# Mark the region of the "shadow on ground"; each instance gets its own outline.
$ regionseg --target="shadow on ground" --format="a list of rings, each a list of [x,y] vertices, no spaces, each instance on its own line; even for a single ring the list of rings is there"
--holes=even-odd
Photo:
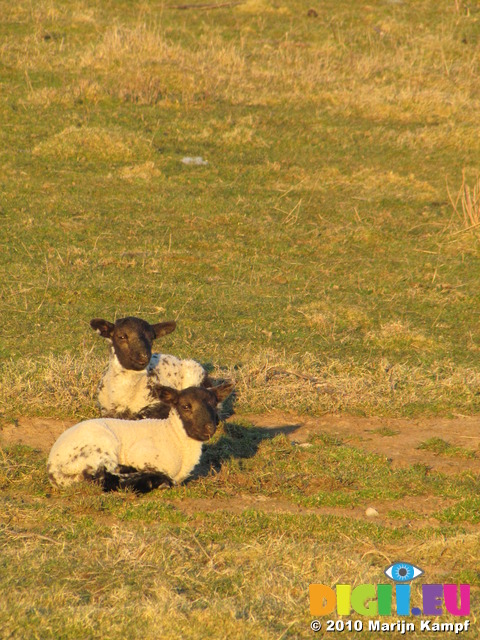
[[[282,434],[289,438],[300,428],[301,424],[285,424],[274,428],[264,427],[246,427],[233,422],[224,423],[224,433],[217,441],[204,444],[202,458],[191,477],[185,482],[189,482],[198,478],[208,476],[212,471],[219,472],[223,464],[232,458],[241,459],[247,459],[255,456],[262,441],[273,438],[278,435]]]

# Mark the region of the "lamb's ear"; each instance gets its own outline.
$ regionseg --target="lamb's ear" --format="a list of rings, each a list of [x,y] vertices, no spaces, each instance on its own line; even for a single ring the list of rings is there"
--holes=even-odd
[[[176,405],[178,402],[179,396],[179,392],[175,389],[165,386],[160,385],[155,387],[155,390],[159,399],[163,402],[171,406]]]
[[[151,325],[155,333],[155,339],[160,337],[168,334],[174,331],[176,327],[176,321],[165,321],[167,322],[156,323],[158,324]]]
[[[98,334],[105,338],[112,338],[114,327],[115,325],[112,323],[103,319],[95,318],[90,321],[90,325],[93,330],[97,331]]]
[[[231,394],[234,390],[235,386],[233,382],[228,380],[215,387],[211,387],[208,389],[215,394],[217,398],[217,402],[221,402]]]

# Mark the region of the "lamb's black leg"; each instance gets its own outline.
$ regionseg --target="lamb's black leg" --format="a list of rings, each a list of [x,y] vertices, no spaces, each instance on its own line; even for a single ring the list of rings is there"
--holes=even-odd
[[[104,472],[103,487],[105,491],[110,491],[129,488],[138,493],[146,493],[158,488],[169,488],[174,485],[173,481],[165,474],[160,472],[148,471],[140,471],[134,470],[130,471],[130,467],[120,468],[118,473],[114,473]]]

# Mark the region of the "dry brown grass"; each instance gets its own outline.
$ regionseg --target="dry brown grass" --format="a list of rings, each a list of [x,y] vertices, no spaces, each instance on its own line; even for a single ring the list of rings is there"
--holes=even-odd
[[[465,169],[462,173],[462,184],[455,199],[452,196],[447,186],[448,195],[457,219],[462,222],[465,230],[476,229],[480,224],[480,177],[477,176],[472,188],[467,182]],[[459,202],[461,206],[461,212],[459,209]]]
[[[70,126],[34,147],[32,152],[34,156],[45,158],[53,157],[67,160],[73,158],[83,160],[107,160],[113,162],[125,162],[139,156],[150,154],[148,141],[113,128],[83,127]]]
[[[376,370],[349,360],[331,360],[319,363],[315,356],[307,353],[303,356],[301,367],[297,361],[289,361],[278,354],[253,358],[249,370],[241,369],[234,372],[239,382],[239,409],[259,407],[266,411],[280,408],[295,411],[307,411],[315,413],[332,412],[360,413],[374,415],[408,411],[409,406],[418,409],[427,405],[434,394],[440,406],[446,404],[453,389],[457,388],[461,397],[474,399],[480,384],[480,375],[474,368],[460,367],[453,362],[448,366],[433,365],[426,376],[424,368],[404,363],[392,365],[385,361],[378,361]]]
[[[26,357],[16,362],[4,360],[1,365],[1,379],[9,382],[0,385],[0,413],[4,415],[44,415],[49,412],[53,415],[73,415],[80,416],[86,413],[93,415],[96,411],[95,402],[97,386],[101,376],[102,364],[92,358],[91,353],[87,353],[81,358],[75,358],[68,354],[61,356],[48,355],[38,361]]]
[[[139,498],[128,494],[103,496],[92,486],[42,500],[42,510],[36,506],[40,499],[11,499],[5,503],[5,520],[0,527],[3,560],[11,570],[4,574],[0,616],[5,637],[18,635],[20,627],[41,629],[44,638],[54,638],[61,628],[64,637],[97,637],[100,630],[103,636],[173,640],[179,637],[219,640],[223,638],[273,640],[283,637],[305,638],[309,632],[308,585],[312,583],[334,584],[377,584],[384,568],[402,556],[424,569],[430,583],[454,577],[467,558],[478,557],[478,535],[461,533],[448,536],[429,531],[419,538],[414,532],[383,536],[375,526],[360,525],[338,518],[244,512],[236,516],[225,512],[199,513],[187,518],[164,504],[164,498]],[[412,584],[412,603],[421,601],[421,583]]]
[[[202,100],[227,99],[233,104],[268,105],[280,102],[319,101],[328,109],[364,116],[379,123],[393,121],[415,124],[418,120],[443,123],[455,116],[473,123],[480,104],[476,89],[476,82],[479,60],[477,52],[459,55],[458,42],[450,29],[433,34],[415,28],[406,21],[385,18],[378,24],[372,12],[365,12],[363,34],[343,18],[331,18],[328,35],[315,45],[291,35],[276,41],[258,42],[257,46],[247,49],[239,42],[229,42],[214,31],[202,34],[192,43],[184,45],[163,28],[161,18],[148,6],[144,6],[135,26],[103,23],[97,11],[88,6],[77,10],[40,1],[29,13],[36,25],[35,33],[20,38],[6,38],[0,46],[1,58],[13,67],[26,72],[35,69],[53,70],[68,69],[74,80],[67,80],[63,87],[47,92],[31,87],[31,98],[35,103],[81,99],[83,95],[97,99],[110,94],[126,101],[144,104],[181,101],[187,103]],[[50,24],[63,21],[84,28],[95,25],[98,34],[94,42],[54,37],[46,43],[44,38]],[[265,0],[251,0],[231,9],[235,13],[292,15],[287,6],[279,6]],[[27,19],[25,8],[12,8],[7,11],[7,20]],[[84,83],[83,90],[78,89],[79,82]]]
[[[241,53],[236,46],[224,42],[215,34],[201,37],[193,48],[186,48],[168,39],[159,27],[140,23],[135,28],[115,27],[107,28],[97,44],[91,49],[83,52],[80,58],[80,67],[103,77],[109,93],[126,101],[147,104],[154,104],[161,101],[172,102],[180,101],[187,103],[218,94],[219,89],[228,90],[228,86],[237,78],[243,77],[245,64]]]
[[[434,349],[436,345],[435,341],[417,330],[413,330],[404,322],[398,320],[381,325],[378,331],[367,332],[366,339],[379,346],[386,351],[391,349],[400,348],[398,347],[409,349],[413,352],[425,353]]]
[[[125,166],[119,169],[119,175],[126,180],[139,180],[148,181],[154,179],[158,179],[162,177],[162,172],[155,164],[153,161],[148,161],[144,163],[130,166]]]
[[[347,190],[354,195],[356,199],[366,199],[397,198],[405,202],[414,199],[423,199],[428,203],[434,198],[441,198],[442,194],[437,187],[426,181],[418,179],[413,173],[403,175],[396,171],[366,168],[350,173],[343,173],[336,167],[324,167],[318,171],[306,171],[299,175],[299,181],[298,190],[308,189],[312,191],[326,192],[337,189]],[[294,187],[291,192],[295,193],[296,189]]]
[[[359,364],[350,359],[329,359],[325,361],[310,353],[288,357],[272,350],[251,354],[246,365],[233,367],[214,367],[212,377],[236,379],[236,395],[235,408],[237,412],[283,410],[314,413],[339,412],[368,414],[375,415],[408,413],[410,407],[421,412],[430,405],[432,396],[436,398],[436,410],[449,404],[453,393],[464,402],[474,401],[480,384],[480,373],[472,367],[462,367],[454,363],[433,364],[427,372],[424,367],[406,363],[391,363],[380,359],[375,368]],[[0,378],[10,382],[0,386],[0,412],[5,418],[26,415],[48,415],[62,417],[91,417],[97,415],[96,391],[105,363],[88,354],[82,358],[76,358],[68,355],[57,357],[51,355],[33,362],[27,358],[3,363],[0,370]],[[429,349],[429,340],[424,336],[395,323],[383,327],[379,333],[372,333],[368,339],[389,346],[393,341],[403,347],[422,353]]]

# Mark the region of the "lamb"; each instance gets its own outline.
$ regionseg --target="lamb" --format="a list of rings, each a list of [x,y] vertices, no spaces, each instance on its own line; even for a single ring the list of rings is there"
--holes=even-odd
[[[161,322],[153,325],[137,317],[124,317],[113,323],[96,317],[90,321],[90,326],[111,343],[111,355],[108,368],[101,381],[98,390],[98,400],[101,416],[134,420],[145,418],[166,418],[170,408],[158,400],[158,396],[154,389],[158,385],[169,386],[179,390],[194,386],[207,386],[210,381],[204,368],[194,360],[181,360],[172,355],[152,353],[152,344],[155,339],[173,332],[176,326],[174,321]]]
[[[104,489],[128,486],[154,488],[165,482],[172,484],[180,483],[189,475],[200,460],[203,442],[209,439],[215,433],[218,422],[217,403],[227,397],[233,389],[232,382],[225,382],[219,386],[210,388],[191,387],[181,391],[165,386],[156,386],[155,390],[160,400],[171,407],[169,417],[165,419],[147,419],[132,421],[110,418],[98,418],[81,422],[65,431],[54,444],[48,457],[47,466],[50,482],[59,487],[66,487],[77,481],[92,480],[101,483]]]

